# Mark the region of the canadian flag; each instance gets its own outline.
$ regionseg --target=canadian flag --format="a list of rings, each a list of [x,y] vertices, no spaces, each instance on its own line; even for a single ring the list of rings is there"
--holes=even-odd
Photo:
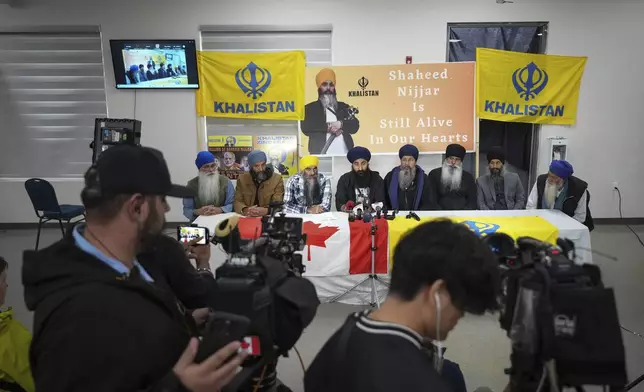
[[[259,338],[256,336],[252,336],[248,337],[245,337],[242,342],[240,347],[239,352],[246,352],[252,356],[257,356],[261,354],[261,350]]]
[[[328,276],[343,276],[357,274],[367,274],[371,272],[372,241],[371,232],[372,228],[371,224],[360,221],[348,222],[347,214],[341,213],[332,213],[317,215],[293,215],[291,216],[303,218],[303,231],[307,236],[306,246],[302,253],[306,271],[305,276],[313,277]],[[374,223],[376,227],[375,240],[375,273],[385,275],[388,271],[388,222],[384,219],[376,219]],[[241,237],[247,239],[252,239],[261,233],[261,218],[241,218],[238,225]]]

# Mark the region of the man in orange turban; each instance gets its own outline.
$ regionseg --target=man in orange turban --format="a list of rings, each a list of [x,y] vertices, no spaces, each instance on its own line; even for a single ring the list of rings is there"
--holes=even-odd
[[[345,155],[355,145],[351,135],[356,133],[359,129],[359,121],[352,112],[351,108],[345,103],[336,100],[336,76],[334,71],[328,67],[319,71],[316,77],[316,84],[318,88],[318,100],[311,102],[305,106],[305,117],[301,124],[301,130],[309,139],[309,154]]]

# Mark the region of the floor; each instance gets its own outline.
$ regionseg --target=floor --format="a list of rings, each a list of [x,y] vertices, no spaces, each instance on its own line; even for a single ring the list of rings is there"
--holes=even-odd
[[[592,234],[593,250],[616,257],[617,261],[595,254],[594,261],[602,267],[605,285],[615,288],[622,326],[636,332],[644,333],[644,308],[641,303],[644,296],[644,249],[630,231],[624,226],[599,226]],[[494,391],[502,391],[508,381],[502,370],[509,364],[509,341],[499,326],[495,315],[481,317],[467,317],[460,322],[448,339],[446,357],[460,364],[465,375],[468,388],[471,391],[480,386],[488,386]],[[9,274],[9,291],[6,305],[13,307],[18,319],[30,327],[32,316],[24,307],[20,276],[22,250],[35,245],[35,230],[0,231],[0,255],[4,256],[10,264]],[[317,317],[296,345],[307,367],[327,338],[340,326],[349,313],[360,309],[360,307],[337,304],[327,304],[320,307]],[[624,341],[626,346],[629,376],[632,380],[644,372],[644,340],[624,331]],[[281,360],[278,369],[280,378],[295,391],[302,391],[302,370],[298,357],[294,354],[289,358]],[[41,239],[41,247],[52,243],[60,238],[60,231],[56,229],[45,229]],[[644,238],[644,225],[634,228]],[[644,382],[632,391],[644,392]]]

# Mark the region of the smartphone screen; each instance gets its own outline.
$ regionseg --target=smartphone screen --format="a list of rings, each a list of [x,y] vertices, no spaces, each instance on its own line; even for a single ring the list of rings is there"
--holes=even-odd
[[[209,236],[208,229],[204,227],[184,226],[178,226],[177,231],[177,238],[179,242],[186,243],[198,238],[202,239],[196,244],[201,245],[206,245],[209,239],[208,236]]]

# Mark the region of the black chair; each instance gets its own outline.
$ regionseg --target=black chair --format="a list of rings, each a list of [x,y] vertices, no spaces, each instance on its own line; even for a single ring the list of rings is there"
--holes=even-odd
[[[37,178],[33,178],[25,181],[25,188],[33,205],[36,214],[39,219],[36,245],[35,249],[38,250],[40,235],[43,223],[53,220],[58,220],[64,238],[65,232],[63,221],[66,221],[69,226],[71,220],[77,217],[82,216],[77,222],[85,219],[85,208],[81,205],[73,205],[59,204],[57,198],[56,193],[52,185],[48,181]]]

